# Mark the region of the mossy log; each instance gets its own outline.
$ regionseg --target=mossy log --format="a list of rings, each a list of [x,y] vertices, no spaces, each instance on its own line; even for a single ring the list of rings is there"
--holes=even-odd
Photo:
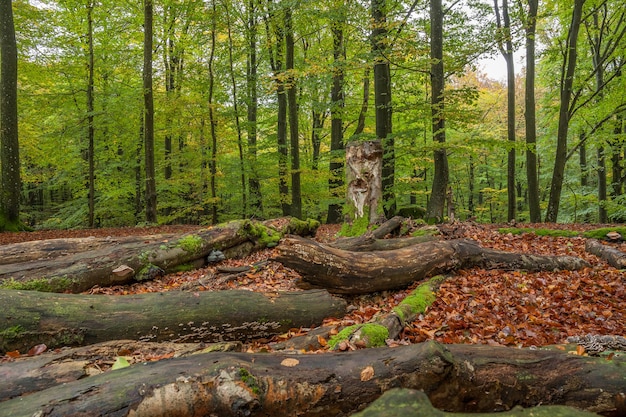
[[[610,265],[617,269],[626,269],[626,253],[623,252],[614,247],[602,244],[600,241],[593,239],[588,239],[585,245],[586,251],[590,253],[599,257],[604,260]]]
[[[182,292],[178,291],[120,296],[60,294],[30,291],[0,290],[0,352],[19,350],[24,353],[32,346],[43,343],[50,348],[65,346],[77,346],[118,339],[131,339],[144,341],[213,342],[227,340],[242,340],[265,337],[286,332],[292,328],[320,325],[325,317],[345,315],[346,302],[321,290],[264,294],[241,290],[214,292]]]
[[[358,252],[342,250],[318,243],[312,240],[294,236],[289,236],[282,240],[279,246],[276,260],[300,273],[305,281],[315,286],[326,288],[331,292],[349,294],[359,294],[405,287],[414,282],[457,269],[477,266],[493,269],[518,270],[576,270],[588,265],[580,258],[566,256],[545,256],[504,252],[481,247],[475,241],[464,239],[429,242],[389,251]]]
[[[391,348],[368,349],[351,352],[308,355],[226,353],[207,353],[136,365],[66,383],[0,403],[0,416],[34,416],[123,415],[161,417],[177,415],[262,416],[324,416],[345,415],[361,410],[392,388],[422,389],[436,408],[453,412],[507,411],[517,405],[525,407],[551,404],[571,406],[610,416],[621,412],[619,401],[624,390],[625,364],[616,355],[610,360],[603,358],[582,357],[558,351],[463,345],[444,346],[434,342]]]
[[[353,417],[404,417],[408,416],[415,417],[482,417],[495,416],[491,413],[448,413],[434,408],[430,402],[427,395],[423,391],[396,388],[386,392],[383,395],[364,410],[353,415]],[[525,409],[521,407],[516,407],[510,411],[498,413],[496,417],[589,417],[598,416],[598,414],[576,409],[576,408],[564,406],[538,406],[531,409]]]
[[[226,258],[244,256],[257,249],[275,245],[285,233],[308,235],[314,232],[320,223],[286,218],[266,222],[238,221],[177,236],[152,236],[136,238],[103,240],[69,239],[56,239],[52,241],[41,241],[4,246],[0,251],[15,256],[20,252],[31,250],[37,255],[46,254],[45,258],[34,260],[18,256],[16,262],[0,265],[0,288],[76,293],[85,291],[95,286],[105,286],[130,283],[136,280],[152,279],[159,274],[171,272],[182,265],[202,266],[212,251],[221,251]]]

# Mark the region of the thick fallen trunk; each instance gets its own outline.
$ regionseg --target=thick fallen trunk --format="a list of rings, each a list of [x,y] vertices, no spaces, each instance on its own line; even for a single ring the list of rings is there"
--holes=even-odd
[[[339,249],[357,252],[382,251],[387,250],[393,250],[403,248],[414,245],[438,240],[438,237],[426,235],[424,236],[384,239],[376,239],[371,233],[367,233],[356,238],[349,238],[339,239],[329,244],[329,246]]]
[[[231,222],[221,227],[215,227],[175,237],[169,236],[165,238],[155,236],[148,239],[129,239],[107,243],[100,240],[92,248],[89,242],[82,239],[78,241],[61,239],[53,242],[40,241],[27,244],[18,244],[16,251],[18,252],[28,247],[40,253],[60,252],[63,256],[49,256],[41,260],[17,262],[0,266],[0,287],[14,289],[77,293],[85,291],[95,286],[105,286],[130,283],[136,280],[152,279],[160,274],[173,271],[182,265],[201,266],[212,252],[219,251],[227,258],[243,257],[256,249],[275,244],[284,233],[311,234],[319,223],[300,221],[296,219],[278,219],[273,221],[264,223],[244,221]],[[68,253],[70,247],[74,247],[80,252]],[[3,247],[4,252],[11,252],[10,247]]]
[[[278,247],[278,253],[276,260],[300,273],[305,281],[313,285],[325,288],[332,292],[348,294],[359,294],[405,287],[411,283],[439,274],[462,268],[478,266],[491,269],[522,270],[536,271],[541,270],[576,270],[588,265],[585,261],[579,258],[567,256],[543,256],[504,252],[483,248],[473,241],[465,239],[424,243],[405,248],[390,251],[360,252],[345,251],[317,243],[309,239],[292,236],[283,239]]]
[[[489,413],[447,413],[434,408],[430,402],[427,395],[422,391],[406,389],[393,389],[386,392],[363,411],[353,415],[353,417],[403,417],[407,416],[416,417],[485,417],[492,416],[495,414]],[[521,407],[515,407],[512,411],[498,413],[496,417],[525,417],[529,416],[538,417],[589,417],[598,416],[598,414],[588,412],[565,406],[537,406],[529,410]]]
[[[201,354],[133,366],[71,382],[3,402],[0,406],[0,416],[14,417],[40,415],[53,416],[103,415],[162,416],[182,415],[257,416],[316,416],[345,415],[363,408],[389,389],[397,387],[423,390],[435,407],[449,411],[477,412],[506,410],[518,405],[529,407],[541,404],[561,404],[617,416],[626,370],[623,360],[574,356],[561,351],[531,350],[463,345],[443,346],[431,341],[422,344],[392,348],[367,349],[354,352],[307,355],[223,353]]]
[[[129,364],[149,362],[201,353],[223,351],[242,351],[242,342],[225,342],[209,344],[201,343],[144,342],[129,340],[117,340],[76,348],[64,348],[57,351],[49,351],[36,356],[23,356],[18,358],[13,362],[3,363],[0,367],[0,402],[16,397],[30,393],[44,390],[57,385],[100,374],[111,369],[119,357],[124,357]]]
[[[610,265],[618,269],[626,269],[626,253],[623,252],[613,247],[603,244],[599,241],[594,239],[587,239],[585,246],[586,251],[590,253],[599,257],[604,260]]]
[[[119,339],[131,339],[144,341],[213,342],[225,340],[242,340],[265,337],[286,332],[291,328],[319,326],[325,317],[345,315],[346,301],[330,295],[324,290],[279,293],[265,295],[248,291],[194,292],[183,292],[179,291],[121,296],[57,294],[30,291],[0,290],[0,348],[2,352],[17,350],[24,352],[34,345],[43,343],[49,347],[74,346]]]

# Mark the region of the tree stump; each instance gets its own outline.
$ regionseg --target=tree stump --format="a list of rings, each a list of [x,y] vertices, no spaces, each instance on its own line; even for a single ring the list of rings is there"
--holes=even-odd
[[[347,212],[353,217],[349,220],[354,223],[363,218],[366,219],[368,224],[377,220],[379,213],[379,206],[382,196],[382,165],[383,149],[380,141],[366,141],[364,142],[350,142],[346,147],[346,155],[347,199]]]

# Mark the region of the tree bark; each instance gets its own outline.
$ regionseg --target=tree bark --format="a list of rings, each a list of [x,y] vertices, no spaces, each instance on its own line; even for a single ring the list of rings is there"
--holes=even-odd
[[[366,142],[351,142],[346,146],[347,190],[347,211],[351,216],[351,221],[356,222],[360,219],[366,219],[366,224],[371,224],[378,218],[379,214],[378,210],[382,197],[382,163],[383,149],[380,141],[368,141]]]
[[[353,417],[400,417],[409,415],[413,417],[484,417],[493,416],[493,413],[449,413],[443,412],[433,407],[424,391],[405,389],[393,389],[386,392],[363,411],[353,415]],[[572,407],[560,406],[538,406],[528,410],[521,407],[515,407],[512,411],[497,413],[498,417],[532,416],[535,417],[588,417],[597,416],[597,414],[579,410]]]
[[[145,198],[146,222],[151,223],[157,223],[157,201],[154,144],[154,113],[153,90],[153,68],[152,63],[153,41],[153,4],[152,0],[144,0],[144,39],[143,62],[143,76],[144,118],[144,141],[145,163]]]
[[[493,269],[499,268],[508,270],[519,269],[529,270],[580,269],[588,264],[582,259],[568,256],[542,256],[503,252],[480,247],[476,242],[464,239],[425,243],[397,250],[359,253],[337,249],[306,239],[295,237],[286,237],[279,246],[276,260],[300,273],[305,281],[313,285],[325,288],[332,292],[347,294],[360,294],[404,287],[414,282],[439,274],[462,268],[478,266]]]
[[[25,351],[36,344],[45,343],[49,348],[82,345],[118,339],[130,339],[146,341],[207,342],[261,338],[285,332],[292,328],[320,325],[325,317],[345,315],[346,301],[330,296],[325,290],[280,293],[269,295],[247,291],[189,292],[178,291],[119,296],[58,294],[29,291],[0,290],[0,304],[4,306],[0,317],[0,348],[3,352],[16,350]]]
[[[527,350],[498,347],[459,345],[443,346],[434,342],[392,348],[369,349],[352,352],[311,355],[223,353],[208,353],[137,365],[59,385],[39,392],[5,401],[0,411],[0,415],[16,417],[40,414],[50,416],[104,415],[161,416],[183,415],[258,416],[310,416],[343,415],[353,412],[377,399],[386,390],[397,387],[423,390],[435,407],[451,411],[475,412],[508,410],[516,405],[527,407],[539,404],[556,404],[572,406],[607,415],[618,415],[626,369],[622,360],[576,356],[553,350]]]
[[[626,253],[607,245],[603,245],[602,243],[597,240],[593,239],[588,239],[585,245],[586,251],[603,259],[610,265],[618,269],[626,269]]]
[[[146,273],[158,266],[164,272],[171,271],[181,264],[203,264],[206,257],[214,250],[222,251],[225,257],[230,258],[245,256],[254,250],[276,242],[284,233],[309,234],[316,228],[316,223],[282,219],[263,223],[243,221],[232,222],[224,226],[201,230],[195,233],[174,237],[168,234],[165,238],[157,236],[142,238],[127,238],[119,241],[112,239],[108,243],[95,239],[92,245],[90,239],[61,239],[17,244],[0,248],[0,255],[8,254],[17,260],[9,264],[0,265],[0,287],[19,289],[36,289],[41,291],[70,292],[75,293],[85,291],[95,286],[117,285],[150,278]],[[34,260],[19,253],[32,249],[37,254],[45,254],[45,258]],[[261,239],[263,231],[275,240]],[[71,247],[83,251],[75,253],[67,253]],[[126,266],[125,271],[113,272],[122,266]]]

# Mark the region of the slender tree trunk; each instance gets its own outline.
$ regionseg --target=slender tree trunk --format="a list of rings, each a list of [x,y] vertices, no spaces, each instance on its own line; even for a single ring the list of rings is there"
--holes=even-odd
[[[598,184],[598,221],[601,223],[608,223],[608,216],[606,207],[607,197],[607,170],[606,163],[605,148],[602,146],[597,149],[597,160],[598,168],[597,166]]]
[[[500,51],[506,61],[507,73],[507,136],[509,144],[509,148],[507,158],[507,221],[515,220],[516,214],[516,194],[515,190],[516,162],[516,151],[515,146],[516,138],[515,125],[516,121],[515,116],[515,75],[514,66],[513,47],[511,35],[511,25],[509,15],[508,0],[502,0],[502,14],[499,9],[498,0],[494,0],[494,7],[498,31],[498,43]]]
[[[525,133],[527,149],[526,152],[526,171],[528,187],[528,200],[530,216],[530,222],[539,223],[541,219],[537,158],[536,137],[536,113],[535,90],[535,49],[536,25],[538,9],[538,0],[527,0],[528,6],[528,10],[526,24],[526,69],[525,92]]]
[[[0,230],[19,229],[19,221],[21,185],[18,131],[17,90],[17,78],[18,70],[17,49],[13,17],[12,4],[11,0],[0,0],[0,165],[1,169],[0,184]]]
[[[209,95],[208,99],[211,142],[211,151],[209,163],[210,177],[211,214],[212,224],[218,224],[217,195],[216,183],[217,175],[217,118],[213,100],[215,79],[214,69],[213,67],[214,63],[216,40],[216,5],[215,0],[212,0],[211,34],[210,36],[211,50],[208,64],[209,78]]]
[[[238,96],[237,92],[238,90],[235,75],[233,52],[234,47],[232,37],[230,9],[226,1],[224,5],[226,13],[229,48],[229,62],[230,78],[232,90],[234,116],[237,135],[237,143],[239,155],[241,190],[242,215],[245,219],[248,210],[247,205],[246,181],[245,168],[245,159],[243,147],[243,137],[239,114]]]
[[[165,28],[164,32],[165,46],[163,49],[163,58],[165,69],[165,86],[169,109],[166,112],[165,121],[164,154],[164,179],[169,180],[172,176],[172,162],[171,158],[172,150],[172,110],[175,87],[175,72],[176,65],[175,61],[174,30],[176,19],[171,4],[165,7],[164,15]]]
[[[154,138],[154,112],[152,78],[152,60],[153,38],[153,5],[152,0],[144,0],[144,60],[143,64],[144,110],[144,137],[145,167],[146,221],[149,223],[157,223],[157,197],[156,192]]]
[[[88,167],[88,227],[93,228],[95,224],[95,157],[94,138],[95,134],[94,129],[94,55],[93,32],[93,16],[92,14],[94,6],[91,0],[87,0],[86,8],[87,12],[87,73],[87,91],[86,95],[87,101],[87,120],[88,124],[87,131],[87,137],[88,147],[87,151]]]
[[[286,56],[286,69],[288,76],[287,96],[291,162],[291,202],[290,213],[293,217],[302,218],[301,174],[300,169],[299,134],[297,90],[297,81],[294,75],[295,63],[295,49],[293,19],[292,15],[293,11],[291,7],[287,7],[285,11],[285,34]]]
[[[257,163],[257,129],[258,97],[257,92],[257,31],[256,0],[249,0],[247,4],[248,46],[248,51],[246,67],[247,99],[247,129],[248,151],[248,169],[249,171],[248,180],[250,207],[250,215],[255,216],[262,216],[263,210],[261,188],[256,165]]]
[[[623,185],[624,179],[622,163],[623,163],[621,152],[624,145],[621,145],[619,140],[617,140],[623,133],[623,117],[621,114],[616,116],[616,125],[614,131],[615,139],[612,140],[612,150],[611,154],[612,166],[612,189],[611,194],[613,197],[617,197],[621,195],[623,191]]]
[[[556,152],[548,205],[545,222],[556,222],[558,217],[558,212],[564,179],[566,160],[567,162],[567,138],[569,127],[569,123],[571,115],[570,108],[577,57],[577,42],[582,16],[582,10],[585,0],[574,0],[572,17],[567,40],[567,48],[565,52],[562,68],[562,77],[560,87],[560,104]]]
[[[448,164],[446,150],[443,146],[446,141],[444,107],[444,91],[445,83],[443,57],[443,8],[441,0],[432,0],[430,4],[431,38],[431,85],[432,131],[434,141],[441,144],[441,148],[434,150],[434,173],[432,191],[428,204],[426,218],[430,219],[443,220],[444,208],[448,183]]]
[[[372,50],[374,54],[374,83],[375,95],[376,135],[383,145],[384,150],[382,175],[383,199],[383,206],[386,216],[391,217],[395,214],[396,207],[395,196],[393,188],[395,180],[395,141],[391,135],[392,129],[391,78],[389,61],[387,55],[388,50],[387,9],[387,0],[371,0],[371,13],[373,25],[372,34]]]
[[[134,200],[135,216],[136,223],[141,221],[141,214],[143,210],[142,197],[142,188],[143,190],[142,181],[142,154],[144,142],[144,117],[145,115],[143,109],[140,113],[139,131],[138,140],[136,144],[134,175],[135,185],[135,198]]]
[[[344,186],[344,165],[345,151],[343,141],[343,112],[345,104],[344,84],[345,48],[344,44],[345,4],[343,1],[339,6],[337,18],[332,21],[331,26],[333,37],[333,80],[331,92],[331,152],[329,189],[332,200],[337,200],[341,197],[338,192]],[[334,202],[328,205],[327,223],[341,223],[342,219],[341,204]]]
[[[579,162],[581,173],[580,183],[582,187],[588,186],[588,172],[587,157],[586,144],[582,141],[584,141],[584,133],[581,133],[580,138],[581,136],[581,145],[579,148]]]

